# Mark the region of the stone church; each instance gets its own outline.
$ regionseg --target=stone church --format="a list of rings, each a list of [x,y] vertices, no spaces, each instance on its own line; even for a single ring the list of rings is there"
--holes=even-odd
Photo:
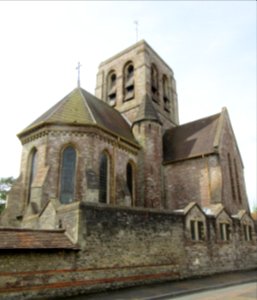
[[[95,96],[78,86],[17,135],[22,144],[21,173],[9,194],[7,207],[1,217],[1,234],[0,250],[16,250],[13,262],[21,255],[25,263],[30,252],[30,273],[40,277],[39,270],[65,269],[66,283],[59,289],[60,293],[69,288],[71,294],[92,289],[105,288],[187,277],[257,267],[256,235],[249,209],[245,186],[242,161],[227,109],[223,108],[221,112],[186,124],[179,125],[177,90],[173,71],[164,60],[143,40],[101,63],[98,69]],[[69,271],[79,281],[85,269],[92,273],[84,275],[95,283],[72,286]],[[58,282],[56,278],[51,290],[51,295],[58,294]],[[23,277],[23,290],[35,291]],[[6,289],[6,281],[0,278],[0,294],[2,285]],[[52,264],[48,265],[46,257],[53,257]],[[26,269],[26,263],[19,270],[20,274]],[[41,283],[41,292],[45,289],[43,279]],[[3,271],[10,266],[2,264]],[[12,293],[18,293],[14,284]],[[60,248],[64,257],[60,257]]]

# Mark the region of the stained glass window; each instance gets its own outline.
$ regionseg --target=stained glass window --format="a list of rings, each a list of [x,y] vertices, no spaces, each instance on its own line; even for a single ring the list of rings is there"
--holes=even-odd
[[[76,153],[72,146],[68,146],[63,152],[62,156],[61,175],[61,179],[60,198],[60,202],[63,204],[67,204],[72,202],[73,201],[74,193],[75,177],[76,161]]]

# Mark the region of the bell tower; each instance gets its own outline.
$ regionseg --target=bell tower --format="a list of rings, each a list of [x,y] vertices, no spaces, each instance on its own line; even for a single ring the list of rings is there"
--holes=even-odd
[[[176,87],[173,71],[151,47],[143,40],[110,58],[100,64],[97,76],[97,82],[95,95],[116,109],[127,119],[133,124],[137,117],[140,105],[146,96],[151,100],[161,122],[164,130],[168,128],[179,125],[178,112],[178,105]]]

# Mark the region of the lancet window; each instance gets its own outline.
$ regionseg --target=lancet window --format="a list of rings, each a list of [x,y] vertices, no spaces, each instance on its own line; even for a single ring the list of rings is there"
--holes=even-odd
[[[135,180],[134,167],[132,163],[130,162],[128,162],[126,170],[126,175],[127,187],[131,197],[132,203],[132,205],[135,200]]]
[[[38,157],[38,152],[36,148],[35,148],[31,151],[30,158],[30,170],[29,179],[28,196],[28,204],[31,201],[32,187],[33,182],[37,171]]]
[[[110,169],[110,160],[108,154],[105,152],[103,152],[100,157],[99,172],[99,202],[102,203],[109,203],[109,187],[110,175],[109,177]]]
[[[75,183],[76,158],[76,153],[75,149],[71,146],[67,146],[62,153],[61,167],[60,186],[60,202],[63,204],[67,204],[72,202],[74,197]]]

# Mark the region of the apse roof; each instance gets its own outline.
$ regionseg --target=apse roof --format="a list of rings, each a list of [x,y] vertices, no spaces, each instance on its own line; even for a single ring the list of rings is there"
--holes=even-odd
[[[0,250],[8,250],[15,249],[13,250],[46,249],[57,249],[78,250],[78,247],[71,242],[68,237],[64,234],[64,230],[34,230],[30,229],[8,228],[0,228]]]
[[[168,130],[165,133],[163,139],[164,162],[172,162],[187,159],[205,154],[213,153],[215,150],[215,140],[217,135],[219,120],[221,114],[220,113],[208,117],[185,124],[176,127]]]
[[[130,126],[118,111],[111,107],[106,103],[100,100],[88,92],[81,88],[76,88],[37,119],[21,132],[17,135],[20,136],[32,130],[45,125],[52,124],[59,125],[57,124],[68,125],[97,125],[111,132],[128,140],[135,142]]]

